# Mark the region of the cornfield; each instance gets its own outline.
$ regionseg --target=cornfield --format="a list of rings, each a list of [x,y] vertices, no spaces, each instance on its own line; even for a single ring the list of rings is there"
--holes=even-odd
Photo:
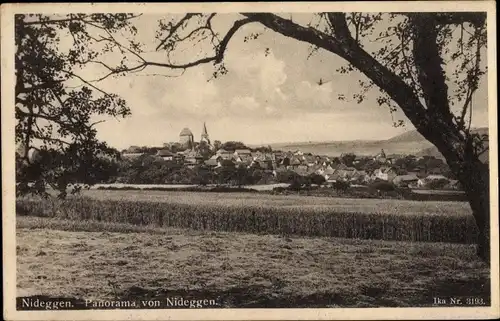
[[[477,231],[473,217],[469,214],[455,214],[451,215],[426,213],[409,215],[405,213],[377,213],[349,212],[323,206],[319,207],[305,206],[280,206],[249,204],[233,204],[225,205],[208,202],[204,204],[197,202],[193,204],[135,200],[102,200],[85,197],[75,197],[66,200],[23,198],[16,201],[17,215],[39,216],[73,220],[83,220],[167,227],[187,228],[201,230],[306,236],[315,237],[332,237],[385,240],[463,243],[476,243]]]

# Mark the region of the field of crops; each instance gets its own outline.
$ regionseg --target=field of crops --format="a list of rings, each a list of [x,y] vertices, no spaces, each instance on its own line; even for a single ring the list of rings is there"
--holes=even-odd
[[[30,198],[18,199],[17,203],[18,215],[39,216],[75,220],[85,220],[165,227],[190,228],[190,229],[265,234],[336,237],[365,239],[465,243],[474,243],[476,239],[476,227],[467,203],[447,202],[436,202],[428,203],[412,201],[348,199],[292,196],[280,196],[244,193],[211,193],[148,191],[109,191],[95,190],[85,192],[83,197],[73,197],[63,201],[54,199],[44,200]]]
[[[298,195],[274,195],[255,193],[212,193],[165,191],[149,191],[127,190],[123,191],[109,190],[88,190],[83,192],[83,196],[87,196],[93,199],[102,200],[131,201],[146,201],[177,204],[183,204],[203,206],[214,205],[218,206],[255,207],[269,207],[290,208],[299,207],[303,209],[324,209],[339,212],[350,212],[370,214],[374,213],[416,215],[428,214],[433,215],[471,215],[470,205],[465,202],[429,202],[383,199],[365,199],[318,197],[306,197]]]

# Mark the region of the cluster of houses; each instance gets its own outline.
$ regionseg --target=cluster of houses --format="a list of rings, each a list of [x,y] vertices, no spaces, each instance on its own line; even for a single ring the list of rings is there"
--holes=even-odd
[[[164,148],[158,149],[154,157],[170,162],[174,162],[190,168],[202,165],[215,171],[224,167],[243,167],[251,169],[258,169],[270,172],[277,177],[280,171],[292,171],[302,176],[314,174],[323,176],[327,182],[346,181],[352,184],[367,184],[377,180],[391,182],[398,186],[419,187],[424,187],[433,181],[440,180],[446,182],[449,186],[458,185],[456,181],[449,180],[442,175],[430,175],[420,172],[403,172],[393,164],[397,157],[388,157],[383,150],[372,159],[378,165],[376,169],[362,170],[363,166],[357,166],[362,159],[355,158],[347,165],[341,161],[342,157],[336,159],[323,155],[315,155],[298,151],[271,151],[267,152],[253,151],[247,148],[228,150],[221,148],[215,151],[215,146],[211,143],[205,122],[201,131],[200,143],[208,147],[209,153],[205,154],[195,147],[194,135],[189,128],[183,128],[179,135],[179,142],[175,144],[181,147],[182,151],[173,152],[170,144],[164,144]],[[145,154],[139,147],[133,146],[122,154],[122,158],[135,158]]]
[[[401,172],[397,167],[393,165],[394,159],[386,156],[383,150],[372,159],[381,165],[377,169],[368,171],[349,166],[331,157],[323,155],[315,155],[298,151],[277,151],[267,152],[253,151],[249,149],[237,149],[233,151],[222,149],[217,150],[212,156],[207,159],[198,152],[192,149],[174,153],[166,149],[157,150],[155,157],[168,161],[174,162],[190,168],[203,165],[215,171],[225,166],[236,167],[243,167],[251,169],[259,169],[272,172],[274,176],[278,176],[279,172],[292,171],[302,176],[314,174],[323,176],[327,182],[346,181],[352,184],[365,185],[377,180],[391,182],[399,186],[407,186],[413,188],[425,187],[433,180],[446,180],[450,186],[458,182],[447,179],[444,175],[426,175],[420,172]],[[143,155],[140,153],[133,154],[129,153],[122,155],[129,158]],[[356,165],[359,159],[355,159],[352,165]]]

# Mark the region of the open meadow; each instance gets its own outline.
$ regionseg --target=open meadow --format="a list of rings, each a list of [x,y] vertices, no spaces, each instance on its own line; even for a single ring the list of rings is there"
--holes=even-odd
[[[250,193],[210,193],[155,191],[115,191],[91,190],[65,200],[28,198],[17,199],[18,296],[44,296],[83,299],[161,299],[172,295],[216,298],[222,307],[331,307],[432,306],[434,297],[452,296],[466,288],[470,296],[481,297],[485,305],[489,302],[489,269],[476,257],[474,244],[476,230],[468,204],[456,202],[432,202],[269,195]]]
[[[468,202],[425,202],[404,200],[348,198],[316,197],[305,197],[298,195],[273,195],[257,193],[211,193],[176,191],[132,190],[84,190],[81,195],[98,200],[121,201],[143,201],[176,204],[186,204],[202,206],[215,205],[219,206],[270,207],[289,208],[314,209],[327,209],[331,211],[396,214],[422,214],[468,215],[472,214]]]
[[[98,300],[161,300],[173,296],[216,299],[220,307],[381,307],[432,306],[434,297],[449,297],[466,291],[469,296],[482,299],[485,305],[489,304],[489,269],[475,257],[474,246],[462,244],[413,242],[396,242],[334,238],[290,237],[228,232],[208,232],[185,229],[142,227],[134,225],[86,221],[75,221],[33,217],[17,217],[17,279],[18,297],[36,296]]]

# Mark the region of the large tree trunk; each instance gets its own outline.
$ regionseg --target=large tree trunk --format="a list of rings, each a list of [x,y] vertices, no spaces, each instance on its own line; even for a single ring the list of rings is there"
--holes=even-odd
[[[489,172],[488,165],[484,164],[477,160],[477,162],[464,164],[464,168],[461,174],[460,181],[464,188],[472,210],[479,232],[477,248],[477,255],[488,264],[490,263],[490,208],[489,185]]]
[[[439,125],[427,126],[427,131],[423,130],[418,130],[425,136],[435,145],[445,158],[451,170],[463,187],[472,210],[475,221],[479,231],[477,247],[477,253],[480,258],[488,264],[490,263],[490,212],[489,181],[489,164],[481,162],[477,154],[474,150],[471,140],[464,140],[459,138],[458,129],[447,126],[446,121],[438,119]]]

